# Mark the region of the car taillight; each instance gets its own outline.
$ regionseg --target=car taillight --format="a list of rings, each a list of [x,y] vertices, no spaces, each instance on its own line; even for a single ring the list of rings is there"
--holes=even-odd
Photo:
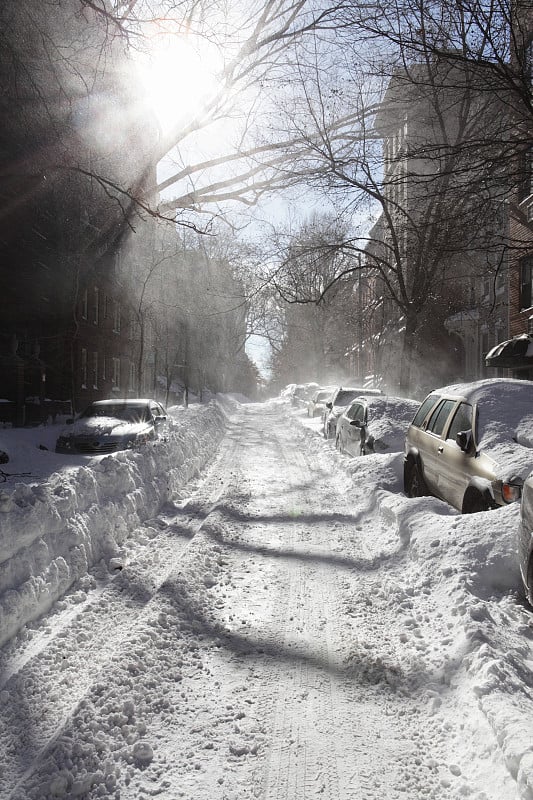
[[[502,497],[506,503],[510,503],[520,499],[521,493],[521,487],[519,486],[508,483],[502,483]]]

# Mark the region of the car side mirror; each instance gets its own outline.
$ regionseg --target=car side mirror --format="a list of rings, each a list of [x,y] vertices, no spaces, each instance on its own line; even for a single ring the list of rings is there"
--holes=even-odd
[[[358,428],[362,428],[364,427],[364,423],[360,420],[351,420],[350,423],[350,425]]]
[[[466,453],[470,452],[472,447],[472,431],[470,430],[459,432],[456,436],[456,442],[462,451]]]
[[[333,404],[330,402],[328,402],[325,404],[326,408],[327,408],[331,410],[333,408]]]

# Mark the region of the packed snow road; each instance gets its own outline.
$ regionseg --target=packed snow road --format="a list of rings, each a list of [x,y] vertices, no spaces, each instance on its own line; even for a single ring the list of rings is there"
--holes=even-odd
[[[435,532],[414,558],[411,529],[397,504],[399,455],[367,457],[353,476],[335,466],[339,458],[314,432],[292,422],[275,404],[236,406],[215,460],[185,495],[147,523],[113,577],[96,570],[44,618],[2,651],[0,681],[2,759],[0,777],[0,800],[33,800],[58,797],[186,800],[301,800],[318,797],[330,800],[459,800],[512,800],[530,797],[529,751],[531,684],[533,630],[529,613],[511,593],[474,599],[469,607],[459,583],[439,583],[458,572],[444,560],[437,580],[420,563],[439,554],[443,532],[457,543],[463,518],[436,501],[406,501],[422,527],[435,524]],[[503,629],[508,637],[496,660],[488,653]],[[509,706],[500,697],[507,682],[516,681]],[[514,701],[524,710],[525,722],[517,711],[506,726]],[[510,727],[516,735],[516,746],[506,743]]]

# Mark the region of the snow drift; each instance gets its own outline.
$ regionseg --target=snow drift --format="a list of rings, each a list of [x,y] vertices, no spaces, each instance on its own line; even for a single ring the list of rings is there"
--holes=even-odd
[[[0,646],[12,637],[22,626],[46,612],[59,597],[96,562],[105,558],[112,569],[125,538],[145,520],[154,516],[165,503],[170,501],[178,489],[199,472],[214,453],[224,432],[226,419],[224,407],[230,400],[218,400],[203,406],[171,411],[172,425],[168,441],[150,444],[137,451],[122,451],[109,456],[87,458],[86,466],[68,467],[69,461],[42,450],[39,457],[67,465],[40,482],[4,484],[0,496]]]

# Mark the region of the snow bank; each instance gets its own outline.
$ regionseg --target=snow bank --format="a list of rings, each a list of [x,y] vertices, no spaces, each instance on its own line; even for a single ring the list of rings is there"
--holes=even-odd
[[[437,648],[438,634],[449,650],[435,670],[429,701],[436,710],[445,708],[447,699],[454,693],[476,698],[478,706],[492,729],[508,770],[517,785],[517,797],[521,800],[533,800],[533,753],[531,718],[533,707],[533,692],[531,686],[531,642],[533,638],[533,622],[529,610],[525,609],[517,556],[519,503],[482,513],[462,515],[446,503],[433,497],[407,498],[403,493],[403,453],[348,458],[337,453],[331,447],[325,452],[319,437],[312,435],[313,424],[301,419],[311,447],[320,458],[346,474],[346,489],[355,500],[376,509],[380,527],[373,546],[372,559],[375,566],[390,564],[393,556],[401,554],[403,567],[400,578],[396,573],[383,588],[383,601],[395,606],[407,660],[411,642],[416,653],[433,657],[431,647]]]
[[[164,504],[171,501],[181,487],[199,472],[213,455],[224,432],[232,400],[227,399],[171,413],[172,425],[168,441],[150,444],[137,451],[123,451],[109,456],[87,458],[85,466],[69,467],[70,459],[40,450],[41,470],[45,460],[63,467],[38,482],[3,484],[0,493],[0,646],[25,624],[46,612],[59,597],[94,564],[103,558],[110,562],[119,555],[121,543],[145,520],[156,515]]]

